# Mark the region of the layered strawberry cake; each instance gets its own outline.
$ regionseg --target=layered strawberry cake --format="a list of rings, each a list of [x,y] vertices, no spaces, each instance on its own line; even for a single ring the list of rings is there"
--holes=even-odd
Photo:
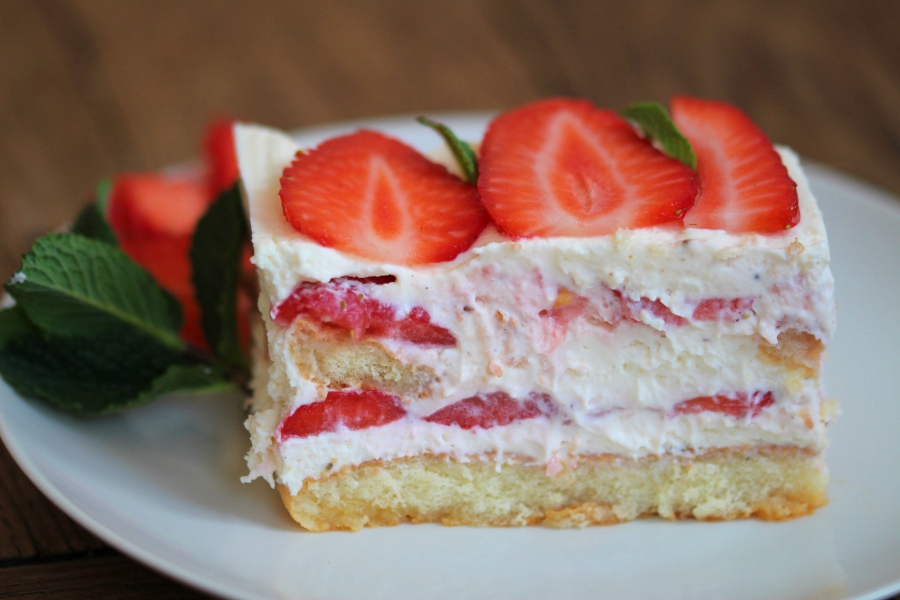
[[[250,432],[249,475],[277,486],[292,517],[308,530],[350,529],[408,521],[474,525],[538,524],[565,527],[615,523],[653,514],[672,519],[789,518],[809,513],[826,502],[825,432],[836,406],[823,398],[820,357],[835,328],[835,306],[827,240],[820,213],[795,154],[777,147],[738,109],[722,103],[682,97],[672,99],[671,118],[695,151],[696,166],[672,158],[632,123],[585,101],[555,98],[526,105],[494,118],[479,145],[478,174],[460,178],[452,161],[435,161],[382,132],[360,130],[302,149],[287,135],[261,126],[237,125],[235,137],[261,291]]]

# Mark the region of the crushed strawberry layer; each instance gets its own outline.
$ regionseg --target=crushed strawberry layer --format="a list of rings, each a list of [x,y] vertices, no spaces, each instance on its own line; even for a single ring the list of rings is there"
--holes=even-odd
[[[357,430],[381,426],[403,418],[407,413],[398,397],[378,390],[344,390],[329,392],[324,400],[300,406],[283,421],[279,429],[279,439],[308,437],[345,428],[351,430]]]
[[[406,316],[399,316],[395,308],[367,295],[362,284],[386,284],[394,281],[393,275],[367,278],[344,278],[333,280],[327,283],[305,282],[296,287],[288,298],[271,309],[270,316],[274,322],[287,327],[298,317],[302,316],[317,322],[334,326],[350,331],[357,340],[366,337],[377,337],[402,340],[425,346],[451,347],[456,345],[456,338],[445,328],[431,322],[429,313],[423,307],[413,307]]]
[[[729,395],[702,396],[680,402],[672,409],[671,413],[676,415],[687,414],[694,414],[704,412],[716,412],[740,418],[747,416],[755,417],[765,408],[774,404],[774,396],[771,391],[765,392],[756,391],[750,394],[740,392]]]
[[[642,321],[642,312],[646,311],[650,315],[663,321],[666,326],[677,327],[687,325],[689,320],[673,313],[668,307],[659,300],[653,300],[643,297],[632,299],[620,290],[609,290],[613,294],[603,299],[603,318],[609,325],[614,326],[625,320],[636,322]],[[710,298],[699,301],[692,314],[692,319],[699,322],[722,321],[730,321],[735,322],[747,317],[752,311],[754,298]],[[552,307],[539,313],[541,317],[552,321],[563,329],[572,321],[591,309],[592,302],[584,296],[577,295],[564,288],[560,288],[558,295]]]
[[[507,425],[516,421],[556,414],[556,407],[551,397],[547,394],[533,392],[523,401],[515,400],[507,393],[499,391],[470,397],[447,406],[426,417],[426,421],[448,426],[455,425],[464,429],[485,428]]]

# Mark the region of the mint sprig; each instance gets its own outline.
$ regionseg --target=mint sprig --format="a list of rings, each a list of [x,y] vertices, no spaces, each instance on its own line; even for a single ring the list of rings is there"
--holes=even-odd
[[[198,223],[190,253],[193,281],[202,313],[201,323],[206,340],[219,358],[229,367],[244,368],[246,364],[237,327],[236,296],[241,267],[240,262],[249,234],[238,185],[223,192]]]
[[[669,116],[665,108],[657,103],[649,102],[634,104],[621,112],[624,117],[638,125],[646,137],[650,138],[658,143],[664,153],[673,158],[680,161],[692,169],[696,170],[696,156],[688,140],[678,129]]]
[[[116,237],[106,218],[110,185],[101,181],[94,203],[82,210],[69,233],[47,235],[38,239],[23,259],[21,270],[4,286],[16,304],[0,311],[0,376],[22,395],[42,399],[69,411],[85,415],[107,413],[144,404],[171,392],[202,392],[236,390],[247,378],[237,328],[235,298],[240,270],[239,259],[248,235],[237,187],[225,192],[202,219],[193,240],[194,282],[203,314],[203,330],[215,353],[211,356],[187,345],[178,335],[182,320],[181,305],[142,268],[118,248]]]
[[[476,184],[479,174],[477,157],[471,145],[459,139],[451,129],[445,125],[422,116],[417,118],[418,122],[435,130],[445,141],[464,175],[463,179],[470,184]]]

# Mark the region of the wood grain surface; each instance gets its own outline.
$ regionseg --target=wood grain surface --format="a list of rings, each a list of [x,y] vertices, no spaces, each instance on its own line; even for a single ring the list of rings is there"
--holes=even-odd
[[[98,179],[120,171],[155,169],[194,158],[205,122],[221,113],[286,128],[378,115],[503,108],[546,95],[582,96],[617,110],[637,100],[665,100],[675,92],[720,98],[739,104],[778,142],[900,195],[900,5],[885,1],[632,2],[456,0],[450,3],[415,0],[332,2],[159,0],[151,1],[91,0],[0,0],[0,280],[5,280],[18,268],[19,258],[35,238],[72,218]],[[83,530],[41,496],[0,446],[0,598],[191,598],[199,595],[129,560]]]

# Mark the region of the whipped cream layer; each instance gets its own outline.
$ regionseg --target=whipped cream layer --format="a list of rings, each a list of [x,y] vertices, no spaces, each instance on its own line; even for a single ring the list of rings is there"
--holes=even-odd
[[[796,227],[775,235],[734,235],[721,231],[664,227],[619,231],[613,236],[511,240],[489,225],[474,246],[450,262],[414,267],[382,264],[323,247],[293,229],[284,218],[278,194],[282,172],[300,149],[290,137],[264,127],[237,125],[235,136],[262,292],[260,300],[273,365],[265,372],[266,390],[257,389],[255,411],[248,421],[254,446],[248,458],[252,476],[272,477],[273,471],[294,492],[305,479],[343,466],[425,453],[444,454],[460,460],[479,455],[512,456],[540,465],[552,460],[576,461],[579,455],[614,453],[630,457],[752,444],[794,445],[819,450],[825,444],[820,381],[758,358],[761,343],[777,344],[780,333],[790,329],[807,332],[827,344],[835,329],[835,306],[827,240],[820,213],[795,155],[789,149],[778,150],[798,188],[801,221]],[[394,283],[362,286],[366,294],[405,313],[424,306],[434,323],[449,330],[458,339],[455,348],[426,347],[395,340],[377,340],[403,363],[428,367],[436,375],[427,397],[407,405],[409,417],[383,427],[279,441],[276,434],[279,423],[299,405],[321,400],[327,392],[301,375],[289,352],[291,331],[269,319],[269,308],[287,299],[299,283],[392,274]],[[534,391],[549,393],[564,409],[568,419],[535,419],[484,430],[442,426],[417,419],[460,399],[497,390],[519,399]],[[691,397],[733,392],[773,392],[777,402],[753,419],[710,413],[671,415],[672,406]],[[612,293],[635,302],[658,301],[684,322],[674,326],[647,309],[613,326],[605,320],[601,301]],[[712,299],[752,299],[752,309],[737,319],[694,321],[694,311],[703,300]],[[541,315],[552,308],[561,291],[590,300],[594,307],[562,327]]]

